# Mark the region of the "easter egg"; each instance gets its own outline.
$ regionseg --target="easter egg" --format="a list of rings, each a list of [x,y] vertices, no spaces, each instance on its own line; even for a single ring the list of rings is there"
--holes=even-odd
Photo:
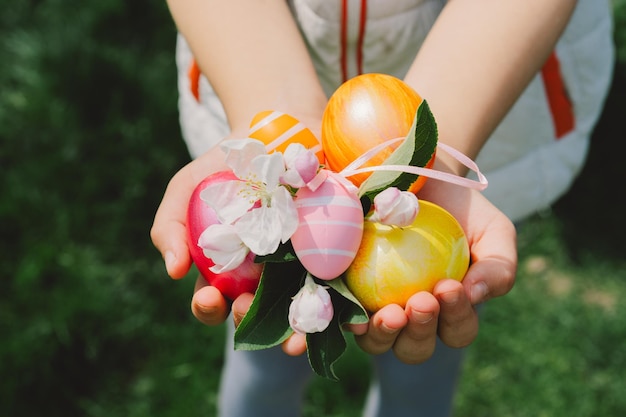
[[[448,212],[436,204],[421,200],[418,214],[412,225],[401,228],[389,226],[369,221],[365,222],[362,243],[354,260],[346,272],[345,281],[349,289],[368,311],[374,312],[386,305],[394,303],[404,307],[409,298],[414,294],[421,291],[431,292],[438,281],[444,279],[462,280],[468,270],[470,257],[468,242],[463,230],[455,218]]]
[[[285,113],[270,110],[261,112],[256,115],[251,122],[248,137],[259,140],[266,144],[266,148],[269,154],[273,151],[284,152],[290,143],[299,143],[315,153],[320,163],[324,163],[324,155],[321,144],[317,137],[305,126],[295,118]]]
[[[405,137],[410,131],[418,109],[423,101],[422,97],[403,81],[389,74],[367,73],[352,78],[341,85],[332,95],[329,100],[323,115],[321,137],[328,168],[338,173],[369,150],[389,140],[400,137]],[[381,165],[392,153],[399,144],[394,144],[385,148],[362,165],[367,167]],[[423,166],[430,168],[434,165],[435,151],[424,146],[423,150],[426,154]],[[371,171],[350,176],[348,179],[358,186],[370,176]],[[409,190],[415,193],[424,185],[427,177],[421,175],[411,186]]]
[[[238,178],[230,171],[222,171],[213,174],[204,179],[194,190],[190,199],[187,211],[187,242],[191,257],[199,272],[209,284],[219,289],[224,296],[232,300],[241,294],[247,292],[255,293],[263,268],[262,264],[254,263],[254,254],[250,253],[240,266],[230,271],[217,274],[208,269],[215,265],[211,259],[205,256],[203,250],[198,244],[198,239],[209,225],[219,223],[216,212],[200,198],[200,194],[208,185],[218,182],[232,180]]]
[[[360,245],[364,223],[362,206],[356,194],[348,190],[329,172],[327,179],[314,191],[306,187],[299,189],[294,200],[296,205],[299,219],[299,225],[291,240],[296,255],[302,264],[311,274],[320,279],[329,280],[336,278],[346,270],[352,262]]]

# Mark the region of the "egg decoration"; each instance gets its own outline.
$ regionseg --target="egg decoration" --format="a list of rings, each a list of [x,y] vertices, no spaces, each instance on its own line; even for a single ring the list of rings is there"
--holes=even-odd
[[[341,85],[330,97],[322,118],[321,141],[324,149],[327,167],[336,172],[340,172],[363,154],[386,141],[400,137],[405,137],[410,132],[418,110],[424,101],[421,96],[402,80],[387,74],[367,73],[352,78]],[[381,165],[399,145],[398,143],[387,147],[363,164],[365,167]],[[435,149],[424,146],[422,150],[423,158],[421,166],[432,167],[435,159]],[[357,186],[359,186],[371,175],[371,171],[347,177]],[[410,186],[409,191],[417,193],[426,182],[427,176],[419,176],[415,182]]]
[[[243,293],[249,292],[254,293],[257,289],[261,274],[263,270],[263,265],[254,262],[254,254],[250,253],[242,264],[234,270],[217,274],[209,270],[215,263],[206,256],[198,243],[199,238],[206,228],[213,224],[220,223],[214,210],[203,201],[200,197],[201,192],[208,186],[215,183],[237,179],[231,171],[219,171],[207,177],[197,185],[193,192],[188,205],[186,226],[187,232],[187,243],[191,257],[199,272],[209,284],[219,289],[226,298],[233,300]]]
[[[277,111],[270,110],[257,113],[251,122],[248,137],[259,140],[266,144],[266,148],[269,154],[274,151],[284,152],[290,143],[300,143],[315,153],[320,163],[323,164],[325,159],[320,140],[303,124],[293,117],[285,113]]]
[[[294,199],[299,219],[299,226],[290,239],[296,255],[304,267],[315,277],[325,280],[330,280],[337,277],[347,270],[356,255],[362,238],[364,221],[362,205],[356,193],[349,190],[334,176],[338,175],[327,170],[327,177],[321,185],[313,191],[307,187],[299,189]]]
[[[351,292],[368,311],[375,312],[389,304],[397,304],[404,307],[411,296],[422,291],[432,292],[437,283],[443,279],[463,280],[469,267],[470,259],[470,250],[468,240],[462,227],[453,215],[440,206],[428,201],[420,200],[420,209],[412,225],[400,228],[369,221],[365,222],[361,245],[354,260],[344,275],[344,281]]]

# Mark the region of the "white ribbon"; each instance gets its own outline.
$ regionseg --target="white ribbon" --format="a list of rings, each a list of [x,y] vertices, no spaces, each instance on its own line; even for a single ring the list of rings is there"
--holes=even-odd
[[[437,145],[437,149],[446,153],[472,171],[476,173],[478,180],[474,180],[449,173],[436,170],[429,168],[406,165],[383,165],[368,167],[362,167],[362,165],[371,159],[383,149],[398,142],[405,140],[407,138],[399,137],[384,142],[370,149],[343,169],[339,174],[345,177],[367,172],[382,171],[399,171],[427,177],[482,191],[488,186],[488,180],[480,171],[476,163],[464,154],[450,146],[439,142]]]

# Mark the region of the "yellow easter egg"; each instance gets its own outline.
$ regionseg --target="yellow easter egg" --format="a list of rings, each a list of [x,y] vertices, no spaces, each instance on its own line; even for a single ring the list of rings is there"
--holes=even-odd
[[[468,242],[463,230],[455,218],[444,209],[432,203],[421,200],[419,212],[412,226],[402,228],[366,221],[360,247],[353,262],[346,272],[345,281],[349,289],[368,311],[374,312],[386,305],[394,303],[404,307],[409,298],[414,294],[421,291],[431,292],[438,281],[445,279],[453,279],[461,282],[468,269],[470,256]]]

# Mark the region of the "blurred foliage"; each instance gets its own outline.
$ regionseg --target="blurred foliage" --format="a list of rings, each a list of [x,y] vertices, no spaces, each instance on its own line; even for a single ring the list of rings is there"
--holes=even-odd
[[[106,0],[81,7],[58,0],[22,0],[5,4],[0,19],[0,186],[3,194],[0,200],[0,334],[0,416],[39,416],[186,416],[210,414],[215,405],[223,345],[222,329],[207,330],[193,319],[188,308],[194,277],[176,283],[168,279],[148,236],[152,218],[170,176],[189,160],[178,129],[176,78],[173,53],[176,31],[164,2]],[[544,392],[537,404],[572,411],[558,401],[572,401],[584,416],[594,403],[576,397],[576,389],[587,388],[598,401],[609,398],[599,415],[613,415],[626,407],[616,390],[626,388],[610,379],[611,366],[625,367],[623,339],[624,322],[614,316],[601,316],[597,308],[576,297],[553,299],[532,296],[549,288],[546,281],[522,281],[515,291],[521,296],[494,303],[485,316],[484,328],[468,367],[472,375],[462,387],[459,415],[478,415],[471,410],[500,410],[492,415],[515,415],[508,407],[526,403],[537,383]],[[550,255],[549,265],[574,275],[573,288],[584,292],[586,275],[605,283],[605,292],[625,295],[618,277],[623,277],[624,230],[623,211],[615,194],[624,187],[624,175],[616,148],[626,136],[622,121],[626,98],[626,1],[614,0],[619,61],[614,86],[591,147],[589,163],[574,187],[554,208],[556,215],[534,220],[525,235],[529,245],[521,254],[532,261],[538,253]],[[353,347],[340,371],[346,383],[338,385],[316,380],[307,396],[306,415],[356,415],[368,381],[366,361]],[[509,403],[499,402],[497,395],[507,396],[512,391],[493,390],[488,394],[478,388],[495,380],[519,384]],[[525,369],[518,369],[519,362],[502,360],[500,366],[484,366],[495,357],[531,353],[538,355],[524,359]],[[547,318],[540,329],[524,311],[539,309]],[[556,365],[554,377],[538,380],[538,369]],[[517,331],[536,331],[525,344]],[[546,415],[531,407],[516,415]],[[584,367],[567,361],[578,355],[585,358]],[[560,400],[553,385],[563,386],[567,396]],[[494,344],[490,335],[507,335]],[[596,345],[594,341],[607,339],[609,345]],[[586,332],[587,339],[576,338]]]
[[[588,157],[585,165],[569,192],[555,204],[554,210],[561,223],[559,232],[562,236],[572,260],[579,263],[592,256],[622,259],[626,250],[626,241],[622,238],[626,233],[626,222],[624,222],[624,201],[619,195],[626,182],[626,173],[623,168],[623,154],[617,151],[626,137],[626,126],[623,121],[626,104],[626,0],[614,0],[614,35],[616,47],[616,60],[612,87],[606,99],[604,110],[596,126],[590,145]]]
[[[133,384],[146,383],[145,363],[177,350],[177,340],[169,329],[184,323],[183,329],[200,333],[181,340],[210,339],[189,315],[188,302],[193,282],[177,286],[166,277],[157,253],[151,245],[148,234],[152,218],[169,177],[189,159],[180,138],[176,105],[177,96],[173,53],[176,32],[165,3],[112,1],[92,2],[87,8],[56,0],[32,1],[9,2],[2,10],[0,49],[0,139],[1,188],[0,213],[2,232],[0,243],[0,330],[4,336],[0,348],[0,416],[32,416],[44,411],[49,415],[100,415],[86,410],[95,399],[109,405],[101,415],[108,415],[120,399],[128,397]],[[211,354],[205,355],[200,344],[194,348],[201,366],[211,363]],[[166,388],[150,388],[162,398]],[[159,407],[157,397],[150,407]],[[194,357],[177,358],[187,362]]]

